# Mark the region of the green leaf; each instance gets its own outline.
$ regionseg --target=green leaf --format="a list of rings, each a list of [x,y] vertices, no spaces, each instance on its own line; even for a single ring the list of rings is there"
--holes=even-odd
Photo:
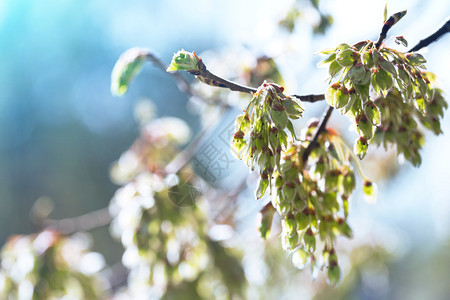
[[[379,108],[376,106],[374,102],[369,100],[370,101],[367,101],[364,108],[365,108],[365,114],[370,122],[375,125],[380,125],[381,121],[381,117]]]
[[[288,121],[288,116],[285,110],[280,110],[280,111],[272,109],[270,112],[272,121],[273,121],[275,125],[279,130],[284,130],[282,129],[286,128]]]
[[[311,228],[308,228],[305,233],[303,237],[303,239],[306,249],[311,253],[315,251],[316,245],[316,240]]]
[[[327,57],[327,58],[320,62],[318,64],[319,67],[330,63],[334,61],[335,61],[336,57],[336,53],[332,53],[332,54]]]
[[[342,193],[345,195],[350,196],[356,186],[356,181],[354,173],[351,171],[348,172],[348,173],[343,176],[342,185]]]
[[[362,114],[361,114],[355,119],[356,123],[357,130],[360,136],[361,136],[367,140],[371,139],[373,136],[374,131],[374,127],[373,125],[368,119],[364,113]]]
[[[111,76],[111,93],[116,96],[120,96],[126,93],[129,85],[133,79],[138,73],[140,71],[148,53],[148,50],[139,48],[131,48],[123,53],[119,58],[114,67]]]
[[[259,226],[259,230],[262,238],[267,240],[270,236],[273,218],[275,211],[274,207],[271,205],[266,205],[260,212],[260,216],[259,220],[260,220]]]
[[[362,61],[365,66],[369,69],[373,67],[374,65],[373,59],[371,54],[371,50],[367,51],[365,51],[362,55]]]
[[[349,98],[349,94],[346,88],[342,86],[340,89],[339,88],[335,94],[335,107],[339,109],[343,108],[344,106],[348,104]]]
[[[304,110],[297,102],[291,99],[286,99],[281,102],[281,103],[286,110],[290,118],[297,119],[301,116]]]
[[[387,11],[388,13],[387,6],[387,2],[386,2],[384,10],[384,18],[383,22],[385,22],[387,19]]]
[[[427,62],[426,61],[426,60],[421,54],[417,53],[409,53],[411,54],[407,54],[406,57],[407,58],[410,65],[413,66],[419,66]]]
[[[310,256],[310,254],[300,247],[296,249],[292,255],[292,262],[295,267],[299,269],[303,269],[305,267],[307,260]]]
[[[332,62],[329,67],[329,74],[331,77],[335,77],[341,71],[343,67],[336,61],[336,60]]]
[[[289,119],[287,123],[287,128],[291,134],[294,140],[298,140],[297,139],[293,125],[291,121]]]
[[[297,229],[299,230],[303,230],[310,224],[310,220],[309,216],[302,212],[295,214],[295,219],[297,223]]]
[[[341,52],[349,49],[353,49],[352,48],[349,44],[345,43],[343,43],[339,45],[336,47],[336,51],[337,50]]]
[[[256,190],[256,198],[259,199],[263,197],[268,186],[269,186],[269,182],[268,178],[266,178],[260,177],[258,184],[258,186]]]
[[[369,98],[369,93],[370,85],[368,84],[362,85],[354,84],[354,87],[357,92],[357,93],[363,101],[364,101]]]
[[[379,63],[380,67],[386,71],[390,73],[394,76],[397,76],[397,72],[394,66],[391,62],[384,59],[382,59]]]
[[[347,114],[352,108],[354,104],[357,99],[359,100],[360,99],[357,95],[356,93],[351,93],[353,94],[350,94],[349,100],[346,106],[342,109],[342,113]]]
[[[395,38],[395,42],[399,45],[401,44],[405,47],[408,47],[408,43],[406,39],[402,36],[398,36]]]
[[[340,88],[340,84],[336,83],[332,85],[327,89],[326,98],[326,100],[330,106],[331,106],[335,107],[336,103],[336,94],[337,92]]]
[[[333,53],[337,50],[332,48],[329,48],[325,49],[319,52],[319,54],[320,54],[328,55]]]
[[[339,266],[338,265],[334,265],[332,266],[328,266],[328,270],[327,272],[328,278],[327,278],[330,285],[334,287],[335,286],[339,285],[339,284],[341,280],[341,271]]]
[[[426,102],[424,98],[418,98],[417,100],[416,98],[415,104],[416,102],[416,106],[420,112],[421,112],[423,116],[426,116],[427,112],[426,107]]]
[[[364,66],[360,63],[359,63],[350,68],[347,74],[347,76],[351,79],[353,83],[360,85],[364,85],[368,83],[369,83],[371,74],[368,70],[366,70]]]
[[[352,66],[355,60],[354,55],[355,52],[351,49],[347,49],[338,53],[336,56],[336,61],[343,67],[348,67]]]
[[[379,86],[381,92],[383,93],[384,97],[387,95],[388,90],[392,87],[393,83],[393,80],[391,74],[387,72],[383,69],[378,69],[376,73],[377,74],[372,75],[375,77],[377,85]]]
[[[170,65],[167,69],[166,71],[168,72],[175,71],[194,71],[198,69],[198,64],[197,66],[198,59],[199,59],[195,53],[196,52],[188,52],[184,50],[181,50],[174,54]]]
[[[368,146],[367,140],[365,138],[361,137],[355,141],[354,149],[354,153],[361,159],[363,159],[367,152]]]
[[[363,191],[367,202],[368,201],[370,203],[374,203],[376,200],[376,188],[374,184],[370,181],[369,180],[365,180],[363,186]]]

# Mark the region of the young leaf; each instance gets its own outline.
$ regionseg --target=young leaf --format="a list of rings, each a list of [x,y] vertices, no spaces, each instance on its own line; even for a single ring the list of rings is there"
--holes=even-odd
[[[267,240],[270,236],[271,229],[273,217],[275,212],[275,210],[273,206],[269,204],[264,207],[260,212],[259,219],[260,220],[259,225],[259,230],[262,238]]]
[[[426,60],[421,54],[417,53],[409,53],[411,54],[407,54],[406,57],[411,65],[414,66],[419,66],[426,62]]]
[[[395,38],[395,42],[399,45],[401,44],[405,47],[408,47],[408,43],[406,39],[402,36],[398,36]]]
[[[332,54],[327,57],[327,58],[320,62],[318,64],[319,67],[332,62],[335,61],[336,57],[336,55],[337,54],[333,53]]]
[[[198,60],[199,59],[195,53],[196,52],[188,52],[184,50],[181,50],[174,54],[170,65],[167,69],[166,71],[168,72],[175,71],[192,71],[197,70],[198,66],[197,64]]]
[[[116,96],[120,96],[126,93],[129,85],[135,76],[137,75],[141,68],[143,63],[145,60],[149,50],[138,48],[131,48],[123,53],[119,58],[114,67],[111,76],[111,90],[112,94]]]
[[[352,66],[355,59],[354,58],[354,52],[352,49],[348,49],[338,53],[336,56],[336,61],[343,67],[348,67]]]
[[[259,199],[263,197],[268,186],[269,186],[269,182],[268,178],[264,178],[261,176],[259,180],[258,186],[256,192],[256,198]]]

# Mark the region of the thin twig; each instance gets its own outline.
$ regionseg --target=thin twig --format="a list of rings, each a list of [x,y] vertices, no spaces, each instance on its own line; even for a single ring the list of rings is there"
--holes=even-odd
[[[188,71],[193,75],[197,76],[203,82],[209,85],[230,89],[232,91],[236,91],[240,92],[253,94],[257,92],[256,88],[246,86],[227,80],[216,75],[210,72],[206,67],[206,66],[200,58],[197,62],[198,70],[194,71]],[[290,97],[296,98],[301,100],[305,102],[315,102],[320,101],[326,99],[324,94],[313,95],[315,94],[311,94],[309,95],[290,95]]]
[[[310,142],[302,156],[302,162],[306,162],[313,149],[313,148],[317,146],[318,142],[317,142],[320,135],[325,129],[328,121],[334,108],[332,106],[328,106],[327,110],[326,110],[321,119],[311,142]]]
[[[419,50],[438,40],[440,37],[449,32],[450,32],[450,18],[447,18],[447,19],[443,25],[435,32],[426,38],[421,40],[420,42],[408,51],[409,52],[414,52]]]
[[[376,49],[379,49],[381,45],[383,40],[386,38],[387,34],[387,33],[392,27],[394,25],[406,14],[406,10],[396,13],[388,18],[384,23],[378,40],[376,44]]]
[[[191,87],[189,82],[180,73],[174,72],[170,72],[169,74],[173,76],[176,81],[177,86],[180,90],[181,91],[186,93],[189,95],[194,95],[194,93]],[[155,54],[151,52],[147,52],[146,55],[147,59],[150,61],[157,67],[163,71],[166,72],[167,67],[159,57]]]

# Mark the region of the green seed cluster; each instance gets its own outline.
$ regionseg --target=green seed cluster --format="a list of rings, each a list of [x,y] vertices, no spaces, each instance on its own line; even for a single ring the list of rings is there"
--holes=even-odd
[[[426,101],[422,99],[418,99],[415,104],[404,102],[400,91],[394,88],[387,93],[386,97],[380,97],[374,101],[380,108],[382,117],[381,124],[376,130],[373,142],[378,145],[383,145],[386,149],[389,144],[395,144],[397,148],[397,152],[403,154],[405,158],[410,161],[413,165],[418,166],[421,164],[421,157],[419,151],[425,143],[423,134],[418,125],[420,123],[437,135],[442,133],[440,125],[440,117],[443,117],[443,110],[447,108],[447,104],[441,94],[440,90],[436,89],[431,101]]]
[[[291,119],[297,119],[303,114],[303,109],[298,102],[283,94],[283,88],[277,85],[264,82],[261,86],[256,93],[255,93],[243,115],[238,116],[236,123],[236,130],[232,142],[232,150],[235,155],[253,169],[258,165],[261,176],[260,185],[256,193],[257,198],[261,198],[270,184],[274,170],[280,167],[281,155],[282,151],[286,148],[289,139],[285,129],[288,129],[294,139],[295,133]]]
[[[404,53],[388,48],[382,47],[378,50],[372,41],[364,41],[354,45],[342,44],[334,49],[321,52],[330,55],[320,64],[329,64],[329,73],[332,81],[337,79],[328,89],[326,95],[327,102],[354,120],[360,138],[355,141],[354,151],[361,159],[365,156],[369,142],[373,137],[376,129],[383,121],[390,117],[381,115],[387,110],[381,107],[385,102],[375,102],[371,100],[380,97],[386,97],[391,89],[399,90],[400,97],[398,101],[417,106],[425,115],[425,107],[433,98],[435,92],[427,75],[423,72],[425,60],[423,56],[417,53]],[[391,111],[397,107],[401,109],[401,103],[390,107]],[[393,114],[401,114],[403,111],[398,111]]]
[[[103,299],[102,291],[106,287],[102,285],[102,280],[91,266],[97,264],[100,269],[103,263],[102,257],[97,253],[90,252],[85,239],[79,239],[75,236],[67,237],[54,231],[46,230],[34,235],[16,236],[9,239],[1,252],[0,287],[0,299]]]
[[[317,122],[313,122],[302,133],[303,142],[291,143],[283,153],[281,166],[274,174],[275,181],[274,186],[276,191],[273,195],[272,204],[275,209],[270,210],[266,207],[261,212],[261,223],[260,230],[263,237],[267,237],[270,227],[266,225],[271,221],[275,210],[280,214],[281,220],[282,233],[281,235],[282,245],[285,250],[293,253],[293,261],[295,265],[303,267],[308,261],[312,268],[319,268],[316,258],[319,246],[322,250],[322,254],[326,257],[325,264],[328,268],[329,281],[334,285],[339,281],[340,275],[337,256],[334,250],[334,244],[336,237],[342,235],[348,237],[352,237],[352,232],[347,222],[349,199],[356,185],[355,175],[349,162],[350,150],[343,147],[343,142],[332,129],[328,129],[318,137],[318,146],[314,148],[306,162],[303,161],[302,155],[310,142],[317,126]],[[372,192],[369,188],[368,193]]]

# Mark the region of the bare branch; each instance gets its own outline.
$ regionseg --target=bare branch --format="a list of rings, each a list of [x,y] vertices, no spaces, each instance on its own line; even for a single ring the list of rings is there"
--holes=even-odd
[[[246,86],[227,80],[216,75],[207,70],[206,66],[200,58],[197,60],[198,70],[194,71],[187,71],[191,74],[197,76],[199,80],[209,85],[217,87],[226,88],[230,89],[231,91],[235,91],[252,94],[257,92],[256,88]],[[325,99],[325,94],[320,94],[316,95],[310,94],[312,95],[290,95],[290,97],[296,98],[301,100],[305,102],[315,102],[320,101]]]
[[[306,162],[313,149],[317,146],[317,142],[320,135],[325,129],[328,121],[334,108],[332,106],[328,106],[327,110],[326,110],[321,119],[319,123],[316,131],[311,142],[309,144],[302,156],[302,162]]]
[[[386,38],[387,34],[387,33],[392,27],[394,25],[405,15],[407,11],[405,9],[404,11],[398,12],[388,18],[385,22],[383,26],[378,40],[376,44],[376,49],[379,49],[381,45],[383,40]]]
[[[426,38],[421,40],[420,42],[408,51],[409,52],[414,52],[419,50],[423,48],[436,41],[445,34],[449,32],[450,32],[450,18],[447,18],[447,19],[443,25],[435,32]]]
[[[112,222],[112,217],[109,213],[108,206],[95,211],[90,212],[80,216],[58,220],[53,220],[49,219],[44,221],[44,226],[46,227],[55,229],[66,234],[71,234],[80,231],[88,231],[100,227],[107,225]]]

